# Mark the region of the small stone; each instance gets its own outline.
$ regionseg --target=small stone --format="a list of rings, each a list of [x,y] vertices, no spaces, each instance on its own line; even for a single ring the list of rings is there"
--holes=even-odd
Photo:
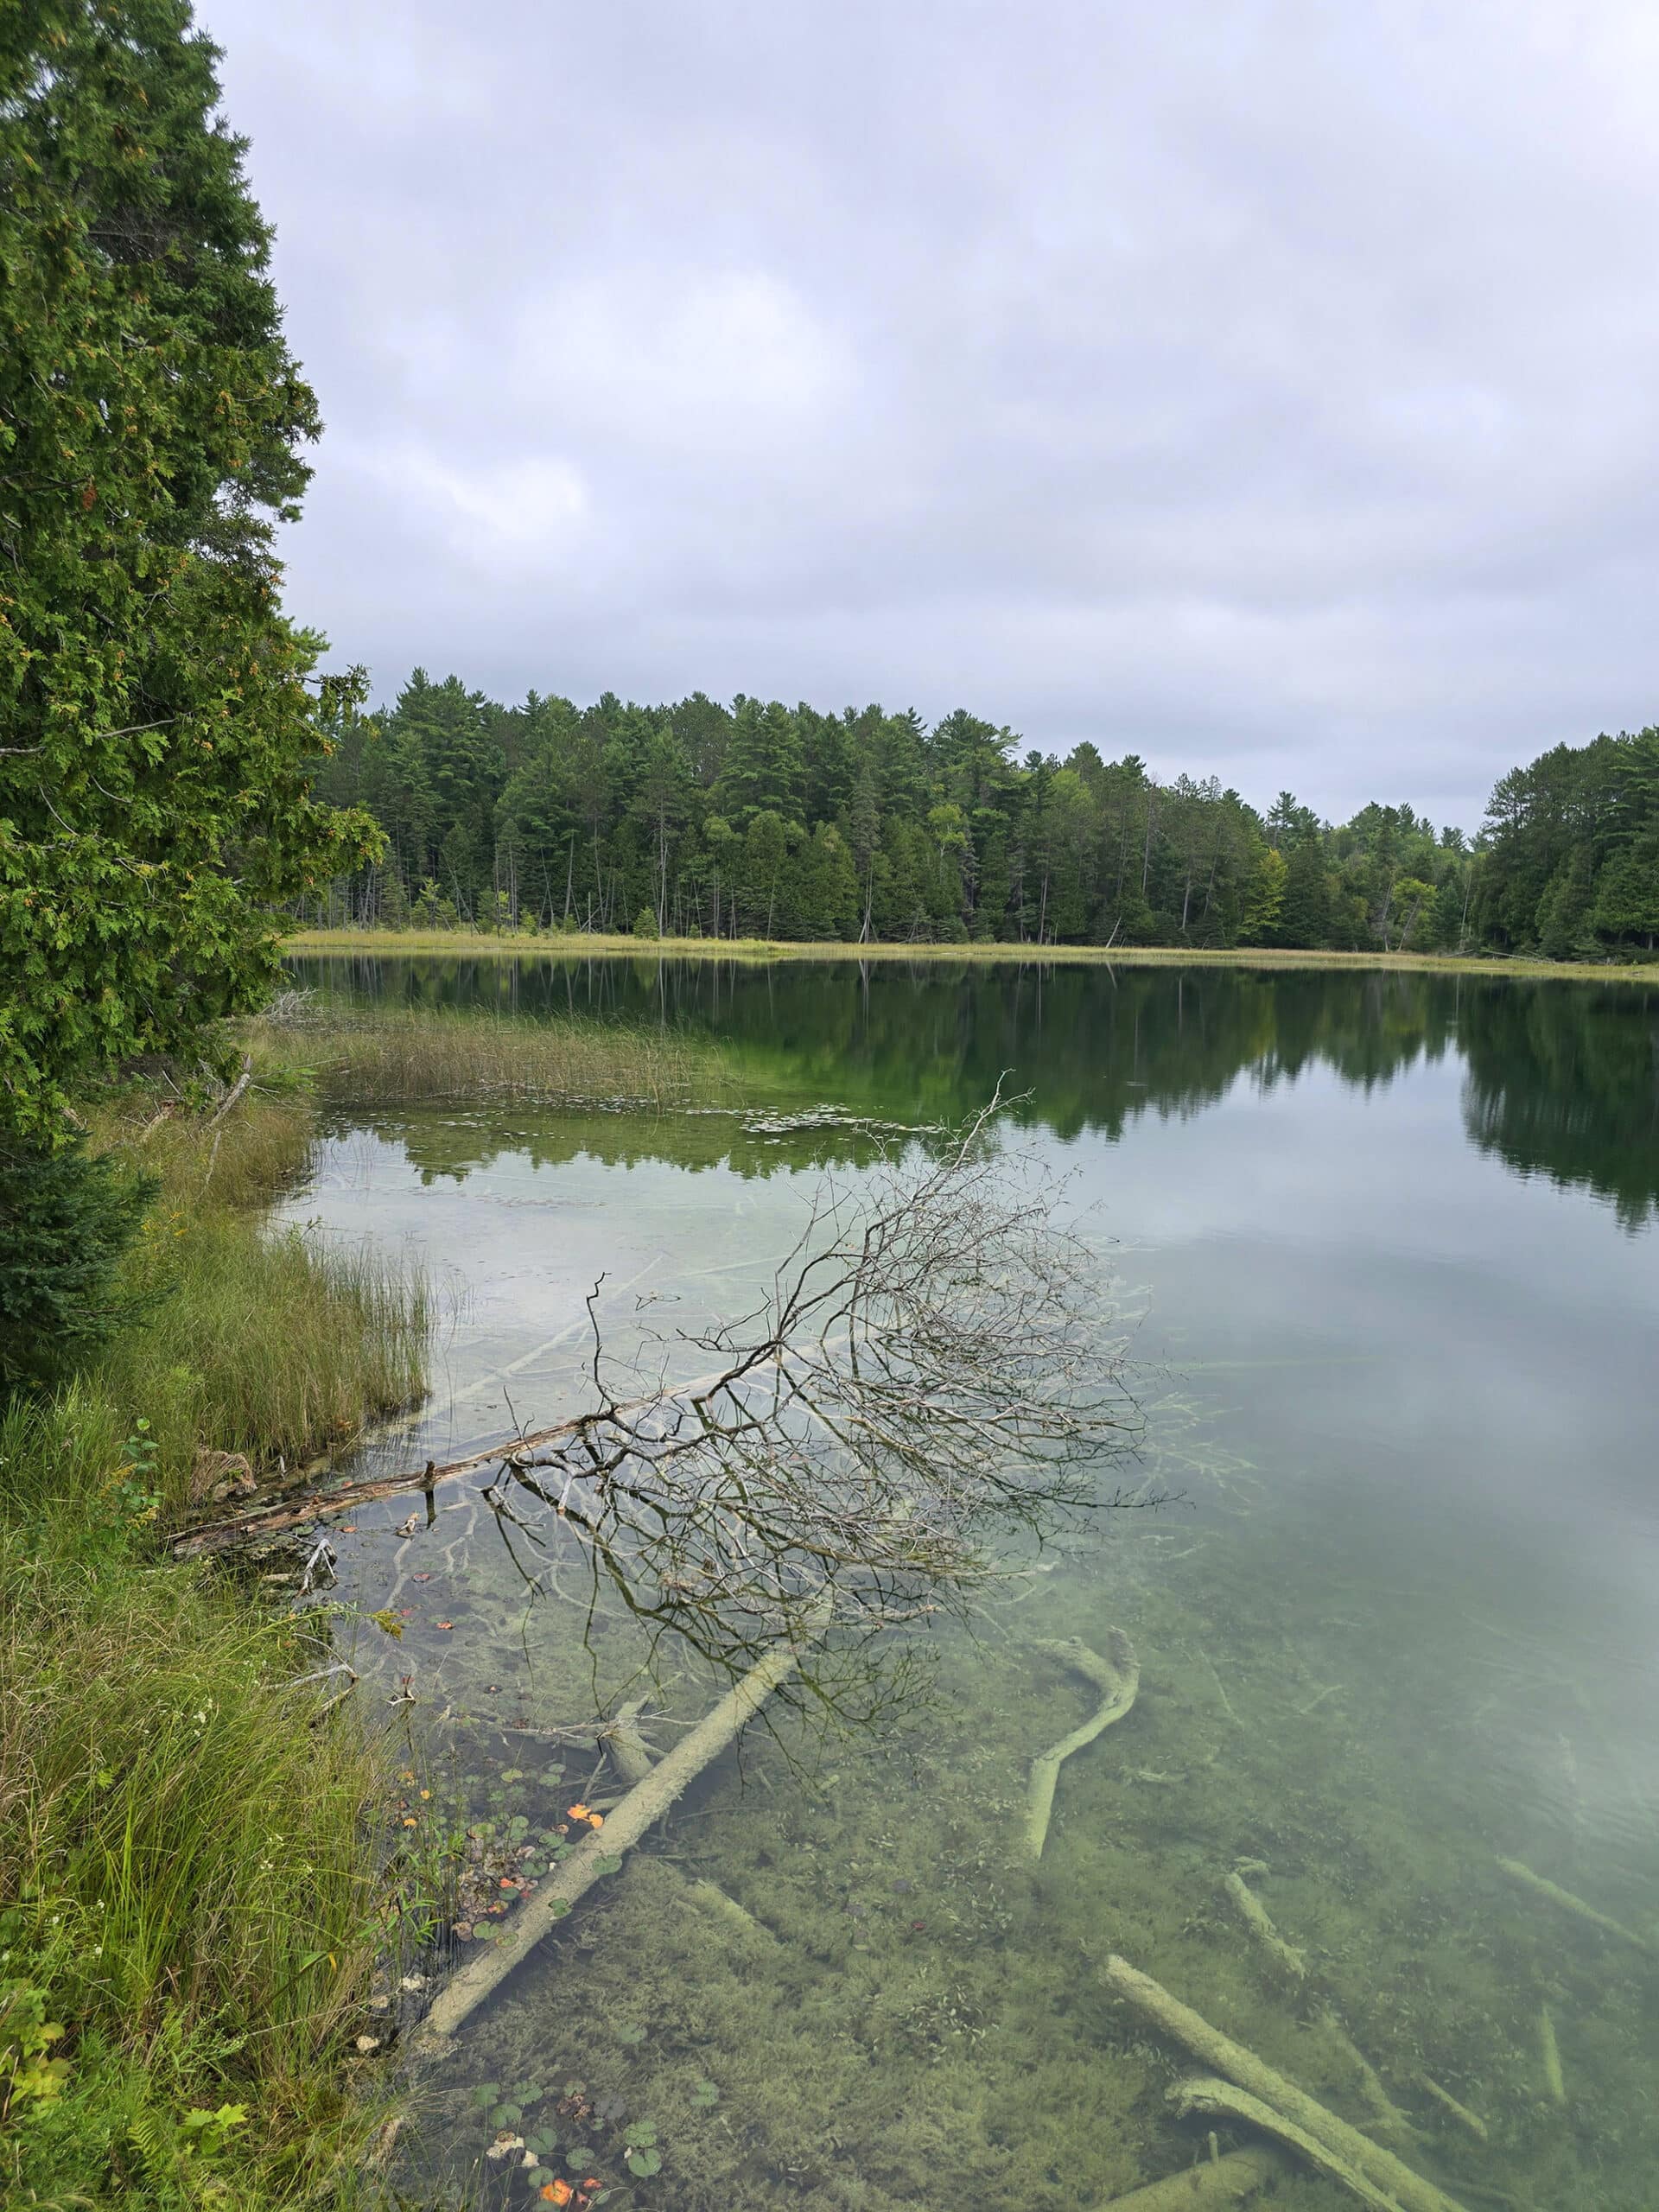
[[[370,2054],[380,2047],[382,2038],[366,2034],[359,2034],[355,2040],[355,2047],[359,2053],[365,2055]]]

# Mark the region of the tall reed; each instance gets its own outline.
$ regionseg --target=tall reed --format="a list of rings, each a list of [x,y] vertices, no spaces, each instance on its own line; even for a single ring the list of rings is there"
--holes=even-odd
[[[371,1417],[411,1402],[422,1394],[432,1303],[425,1277],[411,1262],[358,1246],[337,1247],[299,1229],[265,1229],[250,1206],[294,1179],[309,1154],[310,1116],[300,1101],[253,1092],[217,1128],[183,1116],[161,1126],[133,1121],[111,1134],[127,1153],[162,1180],[128,1272],[139,1313],[98,1358],[92,1376],[131,1423],[147,1421],[163,1508],[170,1516],[189,1503],[194,1457],[201,1448],[245,1454],[261,1471],[345,1445]]]

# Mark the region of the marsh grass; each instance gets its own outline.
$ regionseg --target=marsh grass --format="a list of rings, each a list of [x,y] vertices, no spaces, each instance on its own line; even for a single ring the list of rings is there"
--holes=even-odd
[[[17,1398],[0,1409],[0,2046],[10,1986],[23,1986],[65,2033],[51,2048],[68,2063],[60,2095],[16,2100],[0,2133],[0,2201],[69,2207],[114,2202],[170,2212],[214,2203],[264,2209],[349,2199],[373,2107],[352,2094],[349,2071],[378,1938],[384,1847],[372,1810],[384,1797],[382,1759],[346,1708],[322,1713],[336,1680],[305,1682],[327,1659],[326,1624],[258,1610],[228,1582],[161,1562],[156,1532],[185,1500],[198,1446],[298,1458],[419,1393],[429,1303],[417,1273],[262,1225],[257,1205],[294,1181],[310,1152],[309,1113],[298,1099],[254,1090],[217,1127],[138,1093],[97,1107],[95,1140],[135,1159],[161,1179],[130,1272],[139,1311],[89,1368],[53,1397]]]
[[[292,1067],[302,1060],[325,1090],[359,1103],[486,1097],[556,1103],[626,1103],[662,1111],[724,1100],[730,1082],[719,1047],[671,1032],[579,1019],[535,1020],[472,1010],[381,1008],[358,1017],[325,1004],[305,1024],[288,1030],[262,1024],[257,1032],[262,1048]]]
[[[114,1401],[146,1420],[159,1452],[155,1467],[167,1515],[189,1505],[190,1468],[200,1447],[245,1454],[257,1471],[296,1464],[350,1441],[368,1418],[409,1404],[422,1393],[429,1308],[427,1287],[419,1272],[360,1248],[332,1248],[297,1228],[257,1235],[231,1212],[172,1208],[151,1215],[135,1270],[145,1303],[141,1320],[118,1338],[97,1363],[96,1378]]]
[[[333,1246],[299,1229],[266,1230],[250,1208],[291,1185],[305,1166],[311,1145],[309,1112],[299,1099],[254,1090],[217,1129],[192,1116],[157,1124],[130,1117],[105,1127],[104,1137],[162,1180],[127,1272],[137,1315],[98,1358],[92,1379],[132,1424],[143,1419],[156,1448],[154,1472],[163,1513],[170,1518],[190,1504],[191,1469],[199,1447],[244,1454],[261,1471],[347,1444],[370,1418],[407,1405],[421,1395],[432,1303],[425,1278],[416,1266],[357,1246]]]
[[[1605,982],[1659,982],[1659,961],[1589,963],[1521,957],[1252,948],[1138,947],[1021,944],[1001,941],[837,943],[695,938],[649,939],[619,935],[493,933],[454,931],[319,930],[300,931],[286,942],[293,953],[370,952],[393,957],[427,953],[454,957],[575,961],[629,958],[654,967],[659,960],[707,960],[749,964],[795,961],[857,962],[868,964],[1046,965],[1228,967],[1272,971],[1319,969],[1591,979]]]

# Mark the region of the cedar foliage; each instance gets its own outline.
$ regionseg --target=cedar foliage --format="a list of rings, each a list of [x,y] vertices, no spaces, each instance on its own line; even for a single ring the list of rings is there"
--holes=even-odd
[[[328,741],[308,687],[322,644],[281,615],[272,525],[294,513],[309,472],[302,450],[319,432],[316,403],[288,352],[267,268],[271,235],[245,187],[240,141],[217,118],[216,48],[192,28],[187,0],[27,0],[0,11],[0,1119],[54,1141],[72,1088],[102,1066],[140,1054],[211,1054],[216,1023],[257,1001],[276,965],[277,931],[264,908],[373,852],[372,824],[334,813],[312,791]],[[326,703],[334,719],[349,712],[355,684],[339,679]]]
[[[106,1154],[88,1155],[79,1141],[53,1151],[0,1135],[0,1402],[12,1388],[41,1382],[88,1353],[137,1311],[133,1293],[118,1287],[118,1264],[136,1236],[156,1188],[154,1179],[133,1173]]]

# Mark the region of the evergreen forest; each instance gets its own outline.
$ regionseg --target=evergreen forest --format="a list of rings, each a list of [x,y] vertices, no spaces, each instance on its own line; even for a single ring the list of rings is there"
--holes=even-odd
[[[1134,753],[1109,761],[1087,741],[1058,760],[962,709],[929,728],[914,711],[824,711],[740,694],[728,708],[700,692],[664,708],[626,703],[610,692],[588,708],[533,692],[515,707],[416,669],[389,708],[371,717],[342,709],[321,795],[372,814],[385,834],[384,857],[318,887],[297,909],[304,919],[329,925],[569,931],[805,941],[991,942],[1439,952],[1497,951],[1606,958],[1650,948],[1659,925],[1659,730],[1557,748],[1500,781],[1479,836],[1434,823],[1410,804],[1368,804],[1346,823],[1331,823],[1286,791],[1263,812],[1217,779],[1160,780]]]

